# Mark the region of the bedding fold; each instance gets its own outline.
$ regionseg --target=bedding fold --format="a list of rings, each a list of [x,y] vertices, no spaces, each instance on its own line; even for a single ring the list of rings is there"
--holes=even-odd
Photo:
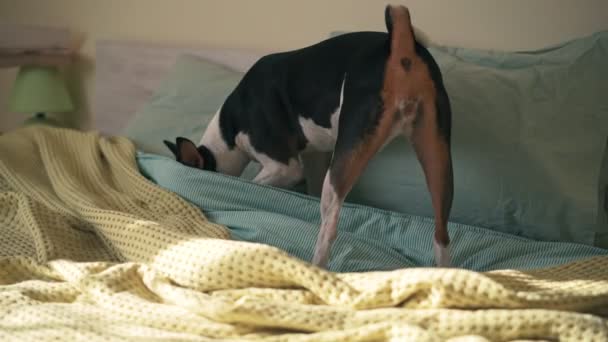
[[[321,220],[319,198],[253,183],[243,179],[187,167],[170,158],[158,155],[139,152],[136,157],[140,170],[144,176],[160,186],[180,196],[201,209],[207,218],[228,228],[232,239],[272,245],[302,260],[311,260]],[[345,272],[385,271],[413,267],[432,267],[434,263],[432,243],[435,228],[433,218],[419,216],[354,204],[347,201],[340,211],[339,234],[332,248],[331,256],[327,266],[330,271]],[[487,271],[503,269],[528,269],[545,268],[595,256],[608,255],[608,250],[572,242],[540,241],[462,223],[450,222],[448,226],[451,241],[450,248],[453,266],[476,271]],[[422,202],[429,199],[425,197],[417,199]]]
[[[608,341],[607,311],[608,303],[608,256],[596,256],[544,269],[479,272],[457,269],[403,268],[392,271],[337,273],[321,270],[271,245],[231,240],[228,228],[210,221],[200,209],[177,194],[157,186],[139,173],[133,142],[121,137],[103,137],[96,133],[46,127],[27,127],[0,136],[0,339],[4,341],[42,340],[159,340],[352,341],[395,340],[435,341],[475,337],[479,340],[550,339],[568,341]]]

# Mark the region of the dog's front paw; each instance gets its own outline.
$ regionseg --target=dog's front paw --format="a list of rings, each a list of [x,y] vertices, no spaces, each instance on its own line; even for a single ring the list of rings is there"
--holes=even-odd
[[[452,267],[451,263],[450,250],[450,245],[444,246],[435,240],[433,240],[434,253],[436,266],[444,268]]]

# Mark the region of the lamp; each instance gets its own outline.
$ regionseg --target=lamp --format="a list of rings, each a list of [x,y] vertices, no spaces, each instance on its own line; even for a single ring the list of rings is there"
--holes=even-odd
[[[9,104],[9,108],[12,112],[34,114],[35,116],[26,121],[25,124],[42,123],[57,126],[61,126],[60,122],[47,116],[48,113],[59,113],[72,111],[74,107],[64,82],[57,68],[48,66],[22,66],[19,71],[13,86]]]

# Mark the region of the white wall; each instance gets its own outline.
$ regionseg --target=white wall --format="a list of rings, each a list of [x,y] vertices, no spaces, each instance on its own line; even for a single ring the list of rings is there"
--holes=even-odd
[[[233,46],[290,49],[313,43],[326,37],[329,32],[336,30],[384,30],[383,11],[387,1],[373,0],[261,0],[257,1],[209,0],[0,0],[0,21],[4,23],[19,23],[67,27],[85,35],[86,39],[81,58],[70,73],[71,87],[80,108],[79,115],[87,116],[94,75],[94,40],[99,39],[122,39],[182,43],[195,43]],[[538,48],[608,28],[608,0],[411,0],[392,2],[406,4],[411,10],[413,23],[424,31],[437,43],[480,48],[514,50]],[[16,126],[23,117],[6,114],[7,93],[14,76],[14,70],[0,70],[0,130]]]

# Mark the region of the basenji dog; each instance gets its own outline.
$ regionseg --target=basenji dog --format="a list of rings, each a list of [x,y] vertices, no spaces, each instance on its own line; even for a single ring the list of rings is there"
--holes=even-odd
[[[180,163],[196,168],[239,176],[251,159],[259,162],[262,168],[252,182],[288,189],[303,179],[307,153],[318,153],[330,155],[319,165],[324,175],[320,190],[321,225],[314,251],[313,264],[326,267],[331,247],[336,237],[340,211],[346,196],[374,154],[398,135],[404,135],[411,143],[423,170],[434,210],[435,226],[433,246],[436,266],[450,267],[449,238],[447,224],[453,197],[453,175],[450,143],[451,127],[451,107],[439,67],[423,44],[416,40],[408,8],[388,5],[385,10],[386,32],[357,32],[344,34],[301,49],[263,56],[249,69],[209,123],[198,147],[192,141],[179,137],[175,143],[165,141]]]

